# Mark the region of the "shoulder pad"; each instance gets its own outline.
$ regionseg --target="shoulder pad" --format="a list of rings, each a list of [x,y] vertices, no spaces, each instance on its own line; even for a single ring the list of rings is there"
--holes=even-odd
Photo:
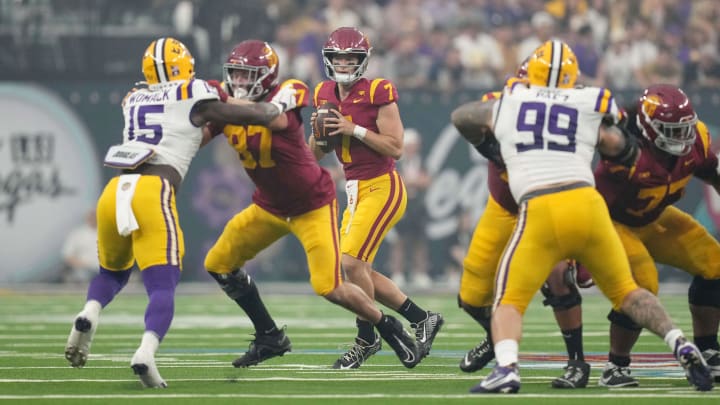
[[[369,92],[370,96],[370,103],[376,105],[383,105],[398,101],[398,93],[396,88],[393,83],[386,79],[382,78],[377,78],[371,81]]]

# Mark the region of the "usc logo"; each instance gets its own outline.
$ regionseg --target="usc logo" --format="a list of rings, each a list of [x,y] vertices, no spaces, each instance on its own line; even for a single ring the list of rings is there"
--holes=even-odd
[[[657,95],[651,95],[644,98],[643,104],[643,109],[648,115],[653,116],[657,107],[662,104],[662,99]]]

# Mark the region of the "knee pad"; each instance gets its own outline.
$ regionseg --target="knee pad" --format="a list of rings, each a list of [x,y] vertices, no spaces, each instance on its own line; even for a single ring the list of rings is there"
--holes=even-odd
[[[543,301],[543,305],[552,307],[554,311],[570,309],[582,303],[582,299],[577,289],[573,286],[570,293],[560,296],[554,296],[550,290],[546,285],[542,286],[541,291],[545,297]]]
[[[634,322],[631,318],[624,314],[616,311],[615,310],[611,310],[607,317],[610,322],[629,330],[634,331],[638,331],[642,329],[642,328]]]
[[[688,291],[688,302],[693,305],[702,306],[709,306],[717,308],[720,308],[720,280],[708,280],[696,275],[693,279]]]
[[[220,274],[212,272],[208,272],[217,282],[225,293],[232,299],[236,300],[242,297],[252,290],[253,284],[254,284],[252,279],[243,269],[238,269],[230,273],[224,274]]]

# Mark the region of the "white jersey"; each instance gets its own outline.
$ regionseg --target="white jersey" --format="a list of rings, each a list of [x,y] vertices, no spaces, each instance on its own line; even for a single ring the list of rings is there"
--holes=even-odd
[[[123,132],[123,143],[140,145],[152,149],[155,153],[146,163],[169,165],[176,169],[183,179],[187,172],[191,161],[199,149],[202,138],[202,129],[191,122],[190,113],[194,105],[201,100],[219,99],[217,91],[200,78],[184,81],[176,81],[152,85],[148,88],[139,90],[129,96],[123,108],[125,126]]]
[[[494,133],[500,144],[502,156],[507,168],[510,189],[517,203],[528,192],[554,184],[577,181],[595,185],[591,165],[598,138],[598,130],[602,119],[607,113],[618,119],[620,112],[609,90],[595,87],[560,89],[516,85],[513,89],[505,88],[502,97],[494,106]]]

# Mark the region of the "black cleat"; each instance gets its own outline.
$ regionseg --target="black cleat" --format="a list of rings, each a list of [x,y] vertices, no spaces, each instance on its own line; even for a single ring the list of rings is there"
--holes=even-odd
[[[702,352],[702,355],[706,362],[710,370],[711,375],[716,383],[720,383],[720,354],[717,350],[711,349],[707,349]]]
[[[485,367],[489,362],[495,358],[494,348],[491,342],[486,338],[464,356],[460,363],[460,369],[465,372],[475,372]]]
[[[282,328],[278,333],[270,335],[260,334],[255,334],[256,337],[250,343],[248,351],[240,357],[234,360],[232,364],[236,368],[252,366],[271,358],[284,355],[284,353],[291,351],[292,346],[290,341]]]
[[[423,356],[427,356],[430,352],[434,339],[444,323],[444,320],[441,314],[433,312],[427,311],[427,315],[426,319],[416,324],[410,324],[411,328],[415,329],[416,342],[422,350]]]
[[[576,360],[569,360],[563,375],[552,381],[552,388],[565,388],[570,389],[581,388],[585,388],[588,383],[590,372],[590,365],[584,361]]]
[[[627,367],[620,367],[611,362],[608,362],[598,382],[599,385],[611,388],[632,387],[640,386],[638,380],[631,376],[631,370]]]
[[[379,335],[375,335],[374,343],[370,343],[359,337],[355,337],[355,344],[333,364],[333,369],[357,369],[371,356],[380,351],[382,346],[382,341]]]
[[[405,330],[400,322],[395,318],[388,315],[384,315],[380,322],[376,327],[385,341],[391,346],[402,363],[407,368],[412,368],[419,364],[423,357],[423,349],[421,349],[410,334]]]

